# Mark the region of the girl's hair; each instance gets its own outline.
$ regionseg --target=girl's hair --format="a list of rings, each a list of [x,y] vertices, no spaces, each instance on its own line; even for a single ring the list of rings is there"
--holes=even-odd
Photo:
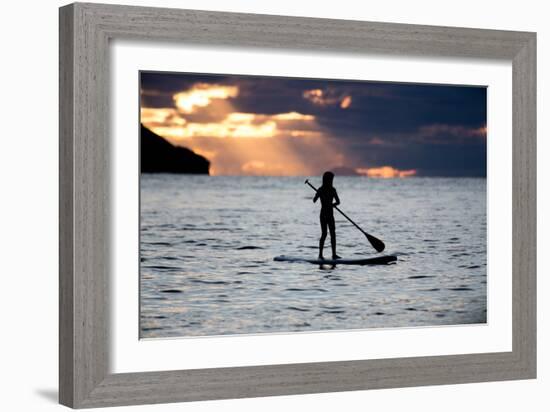
[[[323,175],[322,181],[323,181],[322,185],[325,187],[332,187],[332,185],[334,177],[334,173],[330,172],[331,171],[326,171]]]

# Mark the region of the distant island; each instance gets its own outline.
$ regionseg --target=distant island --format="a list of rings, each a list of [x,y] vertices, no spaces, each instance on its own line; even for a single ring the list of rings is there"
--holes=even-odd
[[[168,173],[191,174],[209,174],[209,170],[210,162],[205,158],[186,148],[174,146],[163,138],[142,125],[141,126],[141,173]]]

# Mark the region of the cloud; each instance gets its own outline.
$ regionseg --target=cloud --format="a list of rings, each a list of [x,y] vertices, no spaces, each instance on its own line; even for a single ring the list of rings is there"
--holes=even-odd
[[[323,137],[323,133],[322,131],[308,130],[292,130],[288,132],[289,136],[298,138],[303,137],[316,138]]]
[[[487,128],[485,125],[474,127],[459,125],[437,123],[417,127],[416,129],[409,132],[378,133],[369,137],[365,138],[360,151],[367,153],[369,149],[387,149],[391,148],[395,149],[410,150],[414,147],[430,145],[443,146],[451,146],[464,145],[465,147],[473,145],[485,145],[487,134]],[[359,137],[354,140],[359,141]]]
[[[340,107],[343,109],[346,109],[350,107],[352,102],[352,97],[348,95],[343,98],[340,103]]]
[[[180,116],[176,109],[170,108],[141,108],[141,122],[150,126],[150,127],[161,126],[183,126],[186,122],[186,120]]]
[[[418,133],[420,137],[427,138],[438,138],[441,140],[451,137],[458,138],[478,138],[485,139],[487,135],[487,129],[486,125],[475,128],[459,125],[441,124],[437,123],[435,124],[420,126]]]
[[[146,96],[153,97],[170,95],[170,93],[155,89],[143,89],[143,87],[140,91],[141,96]]]
[[[270,115],[236,112],[227,113],[220,122],[195,122],[186,120],[177,110],[169,108],[141,108],[141,122],[154,132],[170,140],[176,141],[196,137],[235,138],[263,138],[286,137],[322,137],[322,132],[315,122],[315,116],[292,112]]]
[[[414,176],[418,173],[415,169],[405,170],[401,170],[394,168],[390,166],[381,166],[383,167],[363,168],[356,168],[355,170],[357,174],[369,177],[376,178],[402,178],[407,177]]]
[[[338,106],[343,109],[346,109],[350,107],[352,102],[352,96],[341,91],[339,91],[333,88],[326,88],[322,89],[318,88],[316,89],[305,90],[302,95],[304,99],[305,99],[316,105],[325,107],[326,106]]]
[[[374,136],[375,137],[370,138],[368,142],[370,145],[379,146],[387,145],[387,142],[381,139],[380,137]]]
[[[306,121],[315,120],[315,116],[311,115],[306,115],[293,111],[294,112],[282,113],[273,115],[272,117],[277,120],[302,120]]]
[[[189,114],[194,112],[197,108],[206,107],[215,99],[223,99],[221,100],[237,97],[240,89],[236,86],[229,86],[205,83],[197,83],[189,90],[176,93],[173,97],[176,106],[181,112]]]
[[[185,139],[199,137],[232,138],[258,138],[291,137],[298,138],[321,137],[322,133],[314,115],[292,111],[270,114],[237,111],[231,100],[239,95],[239,86],[213,83],[198,82],[188,86],[186,90],[174,92],[173,97],[174,107],[141,107],[141,122],[156,133],[176,144]],[[147,90],[142,89],[142,94],[149,94]]]

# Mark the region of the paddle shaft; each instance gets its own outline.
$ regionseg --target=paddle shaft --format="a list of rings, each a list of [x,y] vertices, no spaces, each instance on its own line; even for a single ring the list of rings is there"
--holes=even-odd
[[[335,209],[359,230],[367,237],[367,239],[371,244],[378,252],[382,252],[385,248],[385,246],[383,242],[375,237],[371,235],[366,232],[348,216],[341,210],[336,206],[334,206]],[[316,192],[319,190],[313,186],[307,179],[305,182],[307,184]]]
[[[359,230],[364,234],[367,235],[367,233],[357,224],[348,216],[340,209],[336,206],[333,207],[339,212],[351,223]],[[304,182],[307,184],[316,192],[319,190],[313,186],[309,181]]]

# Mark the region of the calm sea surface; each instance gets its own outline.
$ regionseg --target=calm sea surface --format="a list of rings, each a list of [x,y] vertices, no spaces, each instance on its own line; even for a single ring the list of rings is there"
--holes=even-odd
[[[319,204],[312,204],[313,191],[305,185],[303,177],[219,177],[160,174],[141,174],[141,287],[141,338],[285,332],[486,323],[486,179],[440,178],[372,179],[360,177],[336,177],[334,183],[340,197],[342,210],[367,231],[386,242],[386,253],[398,255],[398,263],[385,266],[322,266],[300,263],[274,262],[273,258],[281,254],[315,258],[318,252],[319,224]],[[339,255],[347,259],[377,255],[361,233],[335,211]],[[324,256],[330,256],[330,241],[327,237]],[[310,179],[315,186],[320,185],[320,177]]]

